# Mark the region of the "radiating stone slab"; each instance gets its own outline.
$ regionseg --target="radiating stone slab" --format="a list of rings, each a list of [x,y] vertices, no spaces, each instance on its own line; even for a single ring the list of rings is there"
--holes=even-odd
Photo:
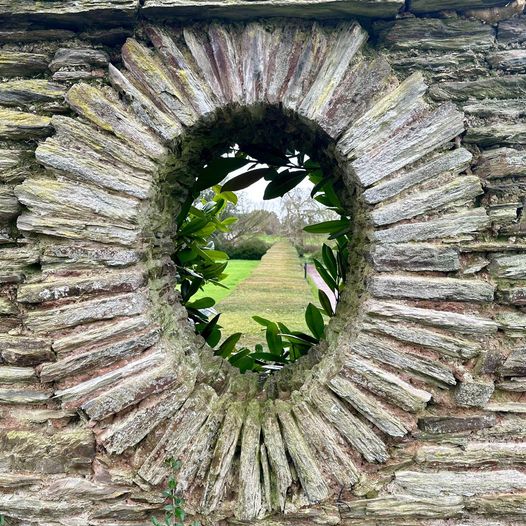
[[[481,352],[481,345],[477,342],[463,338],[447,335],[440,332],[432,331],[413,325],[409,326],[394,320],[392,322],[372,317],[368,317],[364,325],[364,329],[368,332],[390,336],[399,341],[417,345],[434,350],[444,355],[465,360],[472,358]]]
[[[412,348],[407,348],[400,344],[389,339],[376,337],[364,334],[361,334],[352,345],[351,352],[356,353],[363,357],[376,360],[380,362],[417,376],[421,377],[427,381],[431,380],[448,385],[456,385],[456,380],[449,367],[436,360],[425,357],[420,357],[410,352]]]
[[[413,186],[435,178],[441,174],[450,172],[457,174],[466,169],[472,159],[472,154],[463,148],[458,148],[445,153],[439,154],[420,164],[415,167],[404,170],[387,180],[365,190],[363,196],[367,203],[372,204],[376,204],[399,194],[403,191]]]
[[[484,302],[492,302],[494,295],[494,286],[482,280],[465,280],[450,278],[417,277],[401,275],[385,275],[381,274],[369,278],[368,290],[376,297],[384,298],[434,299],[438,300]]]
[[[366,394],[353,383],[347,379],[341,376],[335,376],[329,383],[329,387],[341,398],[345,400],[353,406],[355,410],[360,413],[383,432],[394,437],[402,437],[407,434],[408,429],[404,423],[396,415],[392,413],[383,405],[374,398]]]

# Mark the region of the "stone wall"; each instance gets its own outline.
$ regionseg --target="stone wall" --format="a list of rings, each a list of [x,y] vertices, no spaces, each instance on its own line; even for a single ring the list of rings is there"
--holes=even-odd
[[[520,15],[524,2],[414,0],[410,2],[369,0],[321,2],[186,2],[85,0],[71,3],[0,2],[0,333],[0,513],[13,525],[145,526],[162,505],[163,460],[171,455],[182,458],[181,484],[190,510],[205,524],[285,524],[513,526],[523,524],[526,516],[525,425],[526,355],[526,261],[524,235],[526,108],[526,18]],[[169,214],[189,182],[169,183],[174,199],[166,199],[168,174],[197,129],[211,134],[245,107],[245,119],[268,124],[266,108],[280,106],[287,118],[331,142],[328,152],[348,178],[356,229],[354,292],[349,290],[325,348],[276,377],[271,389],[261,390],[255,376],[240,375],[215,357],[195,338],[171,289]],[[260,24],[247,20],[257,16],[280,17],[293,14],[319,21],[269,19]],[[237,24],[189,20],[189,16],[248,19]]]

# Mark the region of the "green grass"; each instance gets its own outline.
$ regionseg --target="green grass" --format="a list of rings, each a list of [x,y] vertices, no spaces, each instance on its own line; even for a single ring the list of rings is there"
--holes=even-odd
[[[304,318],[305,309],[309,302],[313,301],[309,285],[303,277],[303,269],[294,247],[287,241],[281,241],[272,246],[250,276],[239,284],[232,293],[221,301],[216,307],[218,311],[222,313],[220,320],[224,336],[237,332],[246,334],[240,343],[249,346],[258,343],[264,343],[264,336],[261,330],[263,328],[251,319],[255,315],[282,322],[292,330],[306,330],[306,324]]]
[[[234,259],[229,261],[225,273],[228,275],[222,283],[227,287],[227,289],[211,284],[206,285],[203,290],[198,291],[192,299],[198,299],[204,297],[212,297],[218,302],[222,301],[232,293],[239,283],[248,278],[254,270],[261,262],[257,260],[238,260]]]

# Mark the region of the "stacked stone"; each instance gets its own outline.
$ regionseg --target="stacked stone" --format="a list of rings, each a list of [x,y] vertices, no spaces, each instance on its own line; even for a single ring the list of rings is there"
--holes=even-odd
[[[180,485],[187,493],[190,509],[214,522],[244,523],[276,513],[266,524],[447,524],[466,524],[521,524],[526,490],[523,403],[524,376],[524,244],[521,240],[522,110],[516,97],[521,97],[520,50],[524,18],[500,22],[497,27],[462,18],[408,18],[377,26],[379,44],[404,80],[399,83],[386,60],[365,46],[367,35],[358,24],[205,24],[174,29],[149,24],[128,41],[122,49],[122,65],[105,67],[108,57],[120,57],[119,46],[102,48],[87,30],[30,29],[22,43],[19,29],[3,32],[4,46],[0,52],[0,113],[2,197],[0,328],[0,395],[2,425],[0,459],[0,512],[19,524],[141,525],[163,504],[158,487],[166,475],[165,458],[182,458]],[[157,210],[153,199],[172,143],[206,115],[228,104],[247,106],[260,102],[281,105],[320,126],[334,141],[342,163],[359,193],[370,250],[359,311],[317,363],[301,362],[284,377],[279,398],[260,393],[256,376],[242,376],[213,357],[193,335],[181,308],[166,291],[171,276],[165,253],[150,233]],[[132,2],[105,2],[114,17],[135,10]],[[51,2],[42,20],[63,19]],[[465,109],[468,127],[465,136],[463,116],[449,101]],[[126,29],[111,31],[110,42],[126,34]],[[21,15],[11,11],[13,24]]]

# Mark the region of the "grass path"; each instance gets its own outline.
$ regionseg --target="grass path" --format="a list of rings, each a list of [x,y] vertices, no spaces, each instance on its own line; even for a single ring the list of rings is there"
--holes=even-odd
[[[259,342],[263,343],[264,338],[259,325],[251,319],[254,314],[276,321],[280,321],[293,330],[305,330],[304,312],[308,303],[313,301],[309,286],[303,276],[303,269],[294,247],[287,241],[280,241],[272,246],[248,278],[241,282],[232,293],[217,305],[217,310],[222,313],[220,323],[223,327],[223,333],[227,335],[236,332],[242,332],[247,335],[241,342],[246,345],[251,345]]]
[[[227,268],[225,272],[228,276],[222,282],[227,288],[220,287],[213,284],[207,284],[204,289],[197,292],[193,298],[197,299],[204,297],[210,297],[215,298],[216,302],[220,302],[233,293],[238,284],[248,278],[254,270],[260,264],[260,260],[237,260],[229,260]]]

